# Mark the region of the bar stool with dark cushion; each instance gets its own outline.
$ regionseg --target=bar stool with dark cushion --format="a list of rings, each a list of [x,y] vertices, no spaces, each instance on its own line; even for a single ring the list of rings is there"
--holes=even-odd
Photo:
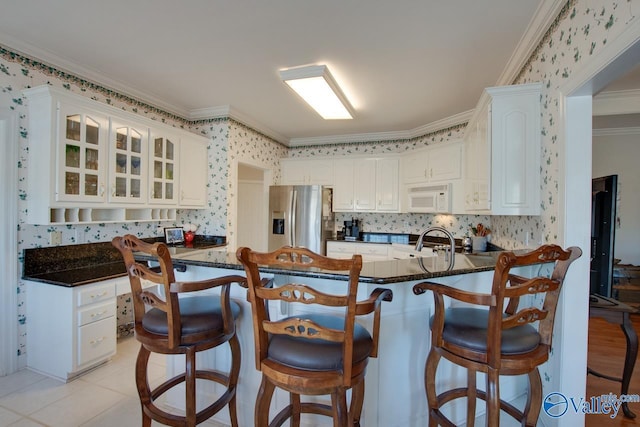
[[[240,348],[235,329],[235,319],[240,313],[239,305],[229,299],[230,286],[233,282],[244,284],[246,280],[240,276],[229,276],[193,282],[176,282],[172,262],[168,248],[164,243],[149,244],[131,235],[113,238],[113,245],[122,253],[129,277],[134,305],[135,337],[141,344],[136,363],[136,382],[142,408],[142,427],[149,427],[152,420],[171,426],[193,426],[202,423],[228,405],[232,427],[237,427],[236,400],[236,389],[240,366]],[[151,390],[147,376],[147,366],[151,352],[163,354],[185,354],[186,371],[174,377]],[[196,353],[224,344],[229,343],[231,354],[231,367],[228,373],[196,368]],[[170,389],[185,382],[185,416],[167,412],[156,405],[156,400]],[[215,401],[199,411],[196,410],[196,380],[207,380],[222,384],[226,389]],[[134,251],[154,256],[159,263],[160,272],[134,260]],[[143,289],[141,280],[150,281],[160,285],[159,293]],[[199,291],[220,287],[220,294],[185,295],[191,292]]]
[[[413,292],[418,295],[432,290],[435,298],[435,312],[431,319],[432,343],[425,370],[425,385],[429,411],[429,426],[454,425],[442,412],[442,406],[456,398],[467,398],[467,426],[474,426],[476,398],[485,399],[487,426],[499,426],[501,409],[525,426],[536,426],[542,402],[542,387],[538,366],[547,360],[551,347],[555,311],[563,282],[570,264],[583,253],[578,247],[572,247],[565,250],[556,245],[546,245],[528,253],[520,255],[504,251],[498,256],[490,294],[480,294],[461,290],[437,283],[425,282],[414,285]],[[529,387],[526,406],[521,410],[499,398],[499,375],[528,375]],[[467,369],[467,386],[443,391],[438,394],[436,390],[436,371],[441,357]],[[549,277],[540,276],[529,278],[510,273],[511,268],[529,266],[533,269],[539,269],[541,263],[554,263],[554,268]],[[483,308],[470,306],[445,308],[445,296],[469,304],[487,307]],[[484,391],[476,389],[476,372],[486,373],[486,387]],[[531,306],[520,307],[520,297],[528,296]],[[537,322],[537,328],[532,324]]]
[[[333,426],[359,426],[364,397],[364,377],[368,359],[377,356],[381,301],[391,301],[392,293],[387,289],[375,289],[367,300],[356,302],[356,295],[362,262],[361,255],[354,255],[352,259],[334,259],[325,257],[303,248],[284,247],[271,253],[257,253],[245,247],[237,250],[237,256],[245,268],[249,289],[249,298],[252,306],[257,370],[262,371],[262,381],[256,402],[255,427],[280,426],[289,418],[292,426],[300,426],[300,413],[320,414],[333,417]],[[300,282],[304,278],[296,277],[296,282],[269,287],[260,278],[259,266],[274,266],[288,268],[311,268],[315,273],[347,272],[350,280],[344,282],[344,292],[331,294],[325,289],[321,291]],[[280,319],[270,318],[269,301],[312,305],[321,309],[309,309],[309,313],[294,315]],[[269,409],[275,386],[290,393],[290,404],[282,409],[269,424]],[[327,395],[331,395],[331,405],[309,402],[301,403],[300,395]],[[373,313],[372,332],[354,321],[357,316]],[[346,391],[352,389],[351,404],[347,411]],[[336,285],[340,281],[328,280]]]

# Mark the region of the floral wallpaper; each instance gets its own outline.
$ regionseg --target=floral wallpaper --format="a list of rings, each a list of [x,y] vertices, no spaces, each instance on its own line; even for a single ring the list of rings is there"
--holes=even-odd
[[[118,93],[94,83],[13,51],[0,45],[0,108],[9,108],[19,113],[18,202],[19,213],[17,258],[19,262],[23,248],[48,246],[48,231],[62,230],[63,244],[76,244],[75,231],[80,230],[85,242],[106,241],[126,231],[140,236],[159,235],[158,227],[172,225],[165,222],[109,224],[96,224],[77,226],[39,226],[26,224],[27,179],[29,140],[26,101],[20,92],[25,88],[46,84],[60,87],[107,104],[205,136],[209,138],[208,155],[209,173],[207,209],[178,212],[176,223],[195,223],[200,225],[199,233],[225,235],[232,240],[236,227],[232,219],[238,210],[234,185],[238,162],[274,170],[273,183],[279,180],[279,159],[283,157],[301,157],[396,153],[462,138],[465,126],[454,127],[410,140],[339,144],[288,149],[267,137],[231,119],[214,119],[191,122],[124,94]],[[569,0],[513,83],[544,82],[541,98],[542,116],[542,189],[541,215],[536,217],[437,216],[413,214],[359,214],[367,231],[416,232],[432,224],[444,225],[460,237],[475,222],[488,223],[492,229],[493,243],[508,249],[522,247],[525,232],[534,230],[534,241],[550,242],[558,239],[558,188],[560,176],[559,151],[562,140],[560,121],[559,89],[565,81],[594,55],[607,48],[607,42],[622,32],[640,14],[640,0]],[[26,339],[25,334],[26,314],[23,282],[17,281],[20,343],[18,349],[20,368],[25,366]]]

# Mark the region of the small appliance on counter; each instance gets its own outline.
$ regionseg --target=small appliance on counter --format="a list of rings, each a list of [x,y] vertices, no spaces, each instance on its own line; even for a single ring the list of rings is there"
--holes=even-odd
[[[344,221],[344,226],[343,230],[344,240],[353,241],[358,240],[360,233],[360,225],[358,219],[352,218],[352,221]]]

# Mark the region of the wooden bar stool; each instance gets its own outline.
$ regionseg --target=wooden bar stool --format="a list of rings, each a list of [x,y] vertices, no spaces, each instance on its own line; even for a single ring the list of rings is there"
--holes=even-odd
[[[202,423],[228,405],[232,427],[237,427],[236,394],[241,355],[234,322],[240,311],[240,306],[229,299],[230,286],[233,282],[244,284],[246,280],[240,276],[229,276],[193,282],[176,282],[171,258],[167,246],[163,243],[148,244],[132,235],[113,238],[112,244],[122,253],[129,277],[134,305],[135,337],[141,344],[136,363],[136,382],[142,409],[142,427],[149,427],[152,420],[171,426],[193,426]],[[184,354],[186,359],[186,373],[179,374],[151,390],[147,376],[147,366],[151,352],[166,354]],[[211,370],[196,369],[196,353],[225,343],[229,343],[231,354],[231,365],[229,374]],[[156,405],[156,400],[173,387],[185,381],[185,415],[181,416],[163,410]],[[224,385],[227,389],[216,401],[196,412],[196,380],[208,380]],[[156,257],[160,265],[160,273],[143,264],[135,261],[133,252],[141,252]],[[149,290],[142,290],[141,280],[147,280],[161,285],[164,297]],[[184,296],[185,293],[221,287],[220,296],[212,295]]]
[[[375,289],[366,301],[356,302],[356,295],[362,262],[361,255],[354,255],[352,259],[334,259],[325,257],[302,248],[285,247],[270,253],[257,253],[245,247],[237,250],[237,256],[245,268],[249,289],[249,298],[252,306],[255,342],[256,368],[262,372],[262,381],[257,398],[255,412],[255,427],[280,426],[290,417],[292,426],[300,426],[300,413],[320,414],[333,417],[333,427],[359,426],[364,397],[364,379],[368,358],[377,356],[378,337],[381,301],[392,301],[392,291],[385,289]],[[258,266],[307,267],[324,271],[349,272],[349,279],[342,294],[330,294],[299,283],[289,283],[274,288],[268,287],[261,281]],[[277,301],[324,306],[324,311],[311,314],[296,315],[280,319],[270,318],[268,307],[269,301]],[[276,386],[290,393],[290,404],[279,412],[269,424],[269,407]],[[318,403],[302,403],[299,395],[322,395],[331,394],[331,406]],[[373,329],[371,333],[364,327],[355,322],[355,316],[373,313]],[[351,407],[347,410],[346,391],[352,388]]]
[[[485,399],[487,426],[499,426],[501,409],[525,426],[536,426],[542,402],[542,387],[538,366],[546,361],[550,352],[555,311],[564,278],[571,263],[582,255],[582,251],[575,246],[564,250],[556,245],[546,245],[524,255],[505,252],[499,255],[494,274],[491,294],[480,294],[461,290],[435,283],[425,282],[414,285],[413,292],[418,295],[432,290],[435,300],[435,312],[431,319],[432,345],[425,366],[425,385],[429,411],[429,425],[455,425],[440,411],[443,405],[457,398],[467,398],[467,426],[474,426],[476,398]],[[528,375],[529,387],[526,406],[522,411],[499,398],[499,375]],[[467,386],[436,393],[436,371],[441,357],[467,369]],[[527,278],[510,273],[511,268],[536,264],[542,262],[556,263],[551,276]],[[522,296],[544,295],[544,301],[541,307],[518,307]],[[470,304],[484,306],[488,308],[463,307],[445,308],[444,296]],[[476,372],[486,373],[486,389],[482,391],[476,389]],[[537,329],[533,325],[534,321],[539,323]]]

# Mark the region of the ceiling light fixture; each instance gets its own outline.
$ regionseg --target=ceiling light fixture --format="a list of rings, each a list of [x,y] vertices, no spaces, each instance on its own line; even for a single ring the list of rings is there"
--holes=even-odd
[[[348,101],[331,75],[328,69],[325,65],[313,65],[280,70],[281,79],[309,104],[315,111],[326,120],[337,119],[353,119],[352,109]]]

